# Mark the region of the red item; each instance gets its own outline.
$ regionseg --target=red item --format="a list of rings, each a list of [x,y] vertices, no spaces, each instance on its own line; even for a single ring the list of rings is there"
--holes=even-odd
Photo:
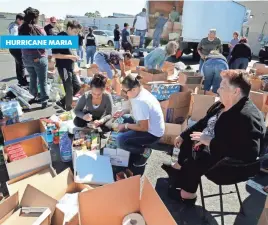
[[[14,154],[9,157],[10,161],[13,161],[18,158],[22,158],[23,157],[24,158],[28,156],[24,153],[26,152],[19,152],[15,154]]]
[[[22,149],[22,148],[21,144],[16,144],[8,146],[7,145],[6,150],[7,152],[18,149]]]
[[[12,161],[15,161],[20,160],[28,157],[25,155],[24,156],[20,156],[18,157],[13,159]]]

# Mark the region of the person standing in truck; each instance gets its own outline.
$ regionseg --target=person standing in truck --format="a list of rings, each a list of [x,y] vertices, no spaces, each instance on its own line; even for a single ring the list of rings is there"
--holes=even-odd
[[[162,34],[164,26],[166,23],[168,19],[165,18],[163,13],[161,13],[159,18],[157,19],[156,24],[155,30],[153,36],[153,47],[159,47],[160,43],[161,34]]]
[[[148,30],[149,26],[149,22],[145,7],[143,8],[141,13],[137,14],[135,17],[133,24],[133,28],[136,28],[136,35],[139,36],[140,36],[140,43],[139,48],[142,48],[144,43],[146,33]]]
[[[114,35],[114,50],[115,50],[119,51],[120,49],[120,41],[119,43],[120,39],[120,35],[119,26],[118,24],[115,24]]]
[[[173,8],[169,15],[169,19],[172,23],[180,21],[179,20],[180,15],[178,11],[176,11],[176,6],[173,6]]]
[[[232,51],[235,46],[235,45],[239,43],[239,34],[238,32],[234,32],[233,34],[233,38],[228,45],[229,49],[229,54],[227,59],[230,60]]]
[[[9,49],[11,55],[14,57],[16,66],[16,74],[19,86],[28,86],[28,82],[26,77],[25,74],[25,67],[22,60],[22,54],[21,49]],[[9,32],[10,35],[14,35],[17,36],[19,27],[21,26],[24,20],[24,18],[23,14],[18,14],[17,13],[15,22],[10,23],[8,28]]]
[[[201,72],[204,61],[211,51],[216,50],[222,53],[222,47],[221,40],[217,37],[216,36],[216,29],[211,29],[209,32],[208,37],[202,39],[200,43],[198,44],[197,49],[198,52],[200,56],[199,69],[200,73]]]

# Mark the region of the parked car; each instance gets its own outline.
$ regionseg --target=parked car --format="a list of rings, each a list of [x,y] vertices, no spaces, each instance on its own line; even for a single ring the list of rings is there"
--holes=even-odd
[[[268,45],[266,45],[260,49],[259,54],[259,60],[261,63],[265,63],[265,61],[268,61]]]
[[[105,45],[114,46],[114,35],[112,31],[106,30],[94,30],[93,33],[96,38],[97,44],[100,45]]]

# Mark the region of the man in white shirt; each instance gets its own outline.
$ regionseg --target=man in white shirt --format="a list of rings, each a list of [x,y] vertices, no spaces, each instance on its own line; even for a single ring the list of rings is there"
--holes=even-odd
[[[16,65],[16,72],[18,83],[21,86],[28,86],[28,82],[25,75],[25,68],[22,60],[22,56],[21,49],[11,49],[9,50],[12,56],[14,57]],[[18,34],[19,26],[23,23],[24,19],[24,15],[22,14],[18,14],[17,13],[15,22],[10,23],[8,28],[10,36],[11,35],[17,36]]]
[[[136,33],[134,33],[138,36],[140,36],[140,43],[139,48],[142,48],[144,43],[146,33],[148,30],[149,26],[149,22],[145,7],[143,8],[141,13],[137,14],[135,17],[133,24],[133,28],[136,28]]]

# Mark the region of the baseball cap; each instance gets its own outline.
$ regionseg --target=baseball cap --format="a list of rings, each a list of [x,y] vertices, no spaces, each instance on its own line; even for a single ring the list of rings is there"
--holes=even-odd
[[[58,22],[57,21],[55,17],[51,17],[50,20],[50,22],[54,23]]]

